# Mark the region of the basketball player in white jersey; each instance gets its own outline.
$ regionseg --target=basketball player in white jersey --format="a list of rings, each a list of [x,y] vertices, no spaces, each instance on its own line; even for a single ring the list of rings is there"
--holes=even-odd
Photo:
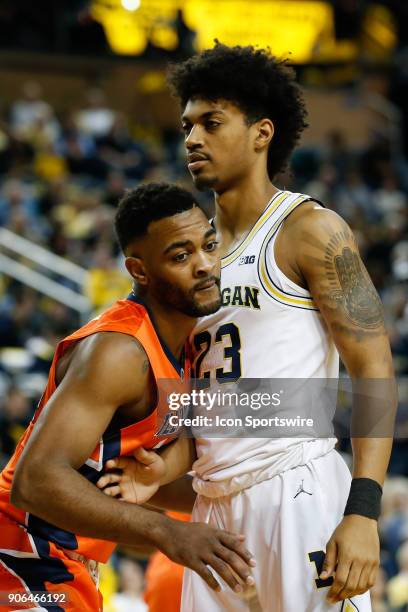
[[[272,182],[289,157],[305,126],[306,113],[301,94],[288,68],[265,51],[217,44],[214,48],[172,67],[169,80],[181,104],[189,171],[197,188],[214,190],[216,209],[214,222],[221,242],[223,307],[216,314],[201,319],[191,338],[195,352],[196,376],[230,380],[242,378],[332,378],[338,376],[339,354],[352,379],[393,379],[392,357],[384,326],[380,301],[362,262],[351,230],[338,215],[315,202],[311,196],[279,190]],[[378,519],[381,494],[392,443],[391,438],[353,438],[353,480],[332,439],[274,439],[269,438],[197,438],[193,486],[197,494],[192,518],[245,534],[258,565],[253,572],[259,609],[268,612],[370,611],[368,590],[374,583],[379,563]],[[253,609],[246,599],[225,589],[214,594],[196,574],[185,572],[182,612],[243,612]],[[170,479],[192,467],[187,462],[182,470],[177,462]],[[189,251],[179,253],[188,262]],[[169,459],[167,482],[172,469]]]

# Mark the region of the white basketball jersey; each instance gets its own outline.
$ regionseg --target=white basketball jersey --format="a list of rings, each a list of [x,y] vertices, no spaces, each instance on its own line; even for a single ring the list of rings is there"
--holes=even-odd
[[[306,195],[287,191],[278,191],[240,245],[223,259],[221,275],[222,307],[215,314],[202,318],[191,335],[196,377],[209,377],[219,381],[243,378],[337,378],[339,364],[338,353],[322,318],[309,293],[286,277],[278,267],[274,255],[274,245],[277,234],[285,218],[298,206],[312,198]],[[196,438],[198,458],[193,467],[196,475],[194,487],[198,492],[210,496],[231,493],[234,487],[230,480],[240,481],[239,489],[256,472],[261,480],[326,453],[334,447],[334,440],[271,439],[270,438]]]

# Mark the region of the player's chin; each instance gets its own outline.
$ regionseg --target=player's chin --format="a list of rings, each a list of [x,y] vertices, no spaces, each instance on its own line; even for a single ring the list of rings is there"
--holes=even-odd
[[[200,317],[212,314],[216,312],[220,309],[221,305],[221,298],[218,286],[210,290],[206,290],[205,293],[208,295],[198,295],[202,292],[199,291],[195,292],[195,296],[193,309],[196,316]]]
[[[207,175],[202,172],[195,173],[191,172],[191,175],[195,186],[199,191],[204,191],[215,188],[218,182],[218,178],[215,176]]]

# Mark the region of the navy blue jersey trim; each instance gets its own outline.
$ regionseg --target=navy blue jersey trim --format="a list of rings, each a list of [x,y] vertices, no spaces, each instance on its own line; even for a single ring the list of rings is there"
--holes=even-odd
[[[275,288],[282,293],[290,297],[304,299],[308,299],[313,300],[309,291],[309,296],[307,296],[300,294],[291,293],[282,288],[277,286],[273,279],[268,268],[267,249],[270,242],[276,234],[276,232],[274,232],[267,244],[265,248],[265,267],[267,275],[269,279]],[[278,228],[281,227],[281,223]]]
[[[290,297],[314,301],[309,291],[310,297],[299,294],[293,294],[286,291],[282,288],[277,286],[270,274],[268,266],[267,251],[268,245],[279,230],[283,223],[293,212],[295,210],[304,203],[313,201],[325,208],[325,206],[319,201],[309,196],[308,198],[300,202],[293,210],[286,214],[287,211],[283,212],[278,220],[278,226],[271,236],[266,236],[261,247],[260,253],[264,250],[265,269],[267,276],[275,288],[282,293]],[[261,256],[258,257],[257,271],[259,280],[263,288],[268,295],[270,297],[280,304],[297,308],[319,312],[319,308],[304,307],[287,303],[279,300],[272,295],[265,286],[262,280],[260,272],[260,266]]]
[[[51,592],[46,587],[47,582],[58,585],[73,581],[75,576],[67,569],[61,558],[50,556],[50,548],[49,543],[41,538],[31,535],[39,558],[31,557],[25,558],[15,557],[6,553],[0,553],[0,559],[7,569],[15,573],[19,578],[25,582],[31,592]],[[56,603],[49,604],[45,603],[41,605],[41,609],[54,612],[63,612],[63,608]]]
[[[306,307],[298,305],[293,304],[289,304],[286,302],[280,300],[273,296],[268,290],[265,286],[259,273],[258,272],[258,277],[262,287],[266,293],[268,297],[272,299],[276,302],[282,305],[287,307],[300,309],[305,310],[312,312],[320,312],[319,309],[311,307]],[[305,299],[309,299],[307,298],[302,298]],[[295,296],[298,297],[300,296]]]
[[[37,536],[44,539],[52,542],[69,550],[76,550],[78,547],[78,542],[75,534],[64,529],[56,527],[56,526],[32,514],[29,513],[27,523],[27,532],[33,536]]]
[[[265,245],[265,267],[267,275],[269,279],[276,289],[282,293],[291,297],[305,299],[312,299],[310,292],[309,293],[310,298],[301,294],[297,294],[291,293],[282,288],[277,286],[270,274],[268,266],[267,249],[269,244],[277,233],[286,219],[296,210],[303,204],[312,200],[312,198],[310,198],[301,202],[291,211],[286,216],[284,212],[281,216],[281,220],[279,224],[276,229],[270,237]],[[261,249],[262,251],[263,244]]]
[[[167,357],[170,362],[181,377],[182,377],[184,373],[185,363],[185,353],[183,349],[180,361],[176,358],[167,345],[161,337],[158,331],[153,314],[151,310],[143,300],[143,299],[131,292],[128,296],[127,299],[140,305],[144,307],[147,312],[163,350]]]
[[[359,609],[355,603],[351,598],[348,598],[348,600],[355,608],[357,612],[359,612]],[[347,600],[343,600],[340,612],[343,612],[345,604],[346,604]]]

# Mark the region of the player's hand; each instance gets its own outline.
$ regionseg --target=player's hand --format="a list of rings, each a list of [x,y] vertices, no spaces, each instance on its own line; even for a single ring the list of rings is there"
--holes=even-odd
[[[374,585],[379,565],[380,548],[377,521],[358,515],[346,515],[334,532],[327,545],[325,560],[320,578],[325,579],[334,574],[334,580],[326,598],[331,604],[364,593]]]
[[[105,474],[98,480],[96,484],[106,495],[114,497],[127,502],[141,504],[146,503],[157,491],[166,472],[166,465],[163,459],[158,454],[153,451],[148,451],[143,448],[138,448],[134,454],[135,458],[129,457],[120,457],[107,461],[105,466],[106,470]]]
[[[214,528],[204,523],[188,523],[172,520],[170,528],[162,542],[156,543],[162,552],[175,562],[188,567],[197,572],[213,590],[220,591],[220,586],[209,567],[213,570],[229,585],[231,589],[238,593],[244,592],[245,588],[254,585],[254,580],[251,574],[251,567],[257,565],[252,555],[246,548],[243,541],[245,536],[235,534]]]

